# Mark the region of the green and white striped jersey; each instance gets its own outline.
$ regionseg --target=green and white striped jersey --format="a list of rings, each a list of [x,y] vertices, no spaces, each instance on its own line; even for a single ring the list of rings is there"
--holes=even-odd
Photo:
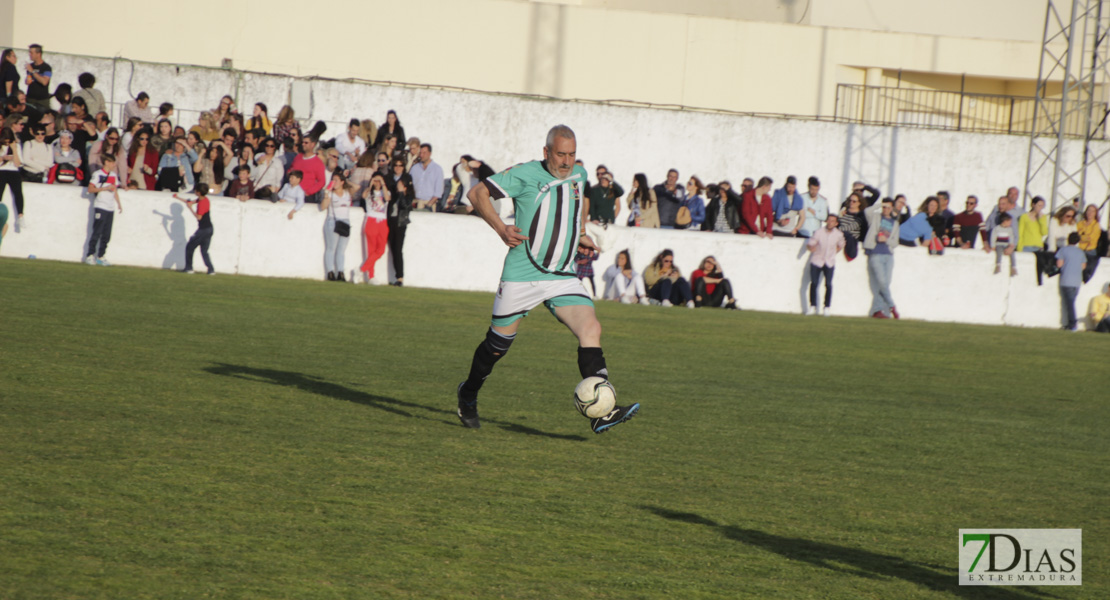
[[[531,281],[559,279],[576,276],[574,260],[580,232],[587,172],[577,164],[566,179],[558,179],[547,170],[543,161],[533,161],[517,165],[488,178],[485,183],[494,199],[511,197],[515,206],[516,224],[529,239],[508,252],[503,266],[502,281]]]

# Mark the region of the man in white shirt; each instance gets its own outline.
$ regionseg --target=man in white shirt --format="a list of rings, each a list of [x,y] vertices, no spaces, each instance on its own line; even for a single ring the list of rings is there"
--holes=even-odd
[[[816,175],[808,178],[808,192],[802,195],[803,205],[802,214],[803,222],[798,231],[798,235],[809,238],[821,228],[822,223],[826,221],[829,213],[827,199],[819,193],[820,183]]]
[[[409,174],[412,178],[414,188],[416,209],[421,210],[426,208],[434,212],[439,199],[442,195],[444,186],[444,177],[442,169],[438,164],[432,161],[432,148],[430,144],[425,143],[420,145],[419,161],[410,168]]]
[[[359,119],[352,119],[350,120],[346,135],[335,136],[335,147],[340,154],[338,165],[340,169],[347,170],[352,169],[360,156],[366,151],[366,145],[364,140],[358,135],[360,124]]]

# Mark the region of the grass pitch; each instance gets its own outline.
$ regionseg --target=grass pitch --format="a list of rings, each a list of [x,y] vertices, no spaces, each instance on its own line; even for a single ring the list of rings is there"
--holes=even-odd
[[[1,259],[0,287],[0,598],[730,598],[1019,599],[1108,597],[1108,442],[1109,336],[1006,328],[601,304],[604,346],[620,403],[642,402],[640,416],[599,437],[570,401],[578,377],[573,337],[541,308],[526,319],[517,341],[482,391],[482,430],[464,430],[454,415],[454,391],[487,324],[491,295],[156,271]],[[957,586],[957,533],[960,528],[1083,528],[1083,587],[975,588]]]

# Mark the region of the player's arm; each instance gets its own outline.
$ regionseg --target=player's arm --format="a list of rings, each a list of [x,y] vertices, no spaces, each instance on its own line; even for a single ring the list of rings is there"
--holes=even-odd
[[[511,248],[515,247],[528,238],[522,235],[518,227],[504,223],[490,201],[491,196],[487,183],[483,182],[472,187],[467,196],[478,215],[493,229],[498,233],[504,243]]]
[[[586,234],[585,226],[589,220],[590,200],[588,196],[583,196],[583,208],[580,226],[580,231],[579,244],[583,245],[583,246],[597,250],[597,247],[593,240]]]

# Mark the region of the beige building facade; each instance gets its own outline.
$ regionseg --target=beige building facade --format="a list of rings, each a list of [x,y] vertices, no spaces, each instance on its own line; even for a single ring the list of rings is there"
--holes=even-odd
[[[1033,95],[1046,10],[1044,0],[767,0],[741,2],[724,0],[431,0],[420,1],[336,0],[326,3],[247,0],[198,0],[185,4],[102,0],[94,6],[72,0],[58,0],[45,27],[40,3],[29,0],[0,0],[0,45],[21,48],[40,42],[49,51],[169,63],[214,66],[225,64],[248,71],[458,87],[484,91],[541,95],[566,99],[616,100],[755,113],[834,117],[850,95],[840,84],[1024,96]]]

